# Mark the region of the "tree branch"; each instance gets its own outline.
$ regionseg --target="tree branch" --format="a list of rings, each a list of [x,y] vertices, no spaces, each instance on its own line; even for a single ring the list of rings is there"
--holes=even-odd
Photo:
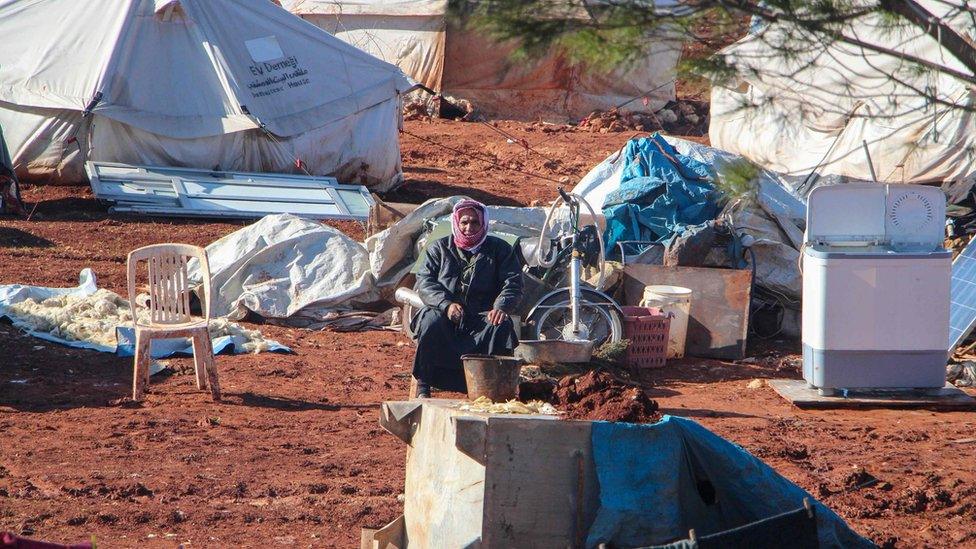
[[[948,51],[976,76],[976,44],[968,36],[958,33],[951,27],[913,0],[880,0],[881,8],[902,17],[922,29],[930,36],[939,41],[940,45]]]

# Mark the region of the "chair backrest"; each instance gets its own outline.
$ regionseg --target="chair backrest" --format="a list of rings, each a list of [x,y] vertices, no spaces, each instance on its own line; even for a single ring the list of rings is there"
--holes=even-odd
[[[135,304],[138,263],[144,260],[148,263],[150,325],[167,325],[185,323],[191,320],[189,303],[190,287],[187,273],[189,260],[196,259],[199,263],[199,270],[202,278],[203,292],[201,299],[204,319],[210,320],[210,272],[205,250],[197,246],[169,243],[146,246],[135,250],[130,253],[127,260],[129,298],[135,324],[140,324],[136,321]]]

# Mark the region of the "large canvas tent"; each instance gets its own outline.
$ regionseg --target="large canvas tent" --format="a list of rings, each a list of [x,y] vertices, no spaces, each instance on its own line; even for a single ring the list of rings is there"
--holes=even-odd
[[[400,67],[409,76],[431,89],[472,101],[478,110],[490,116],[520,119],[542,118],[552,120],[579,119],[594,110],[605,110],[629,101],[629,109],[656,110],[675,98],[674,71],[681,49],[680,42],[664,32],[648,36],[651,52],[636,63],[608,72],[588,70],[572,63],[562,53],[554,52],[538,60],[513,62],[509,56],[513,48],[456,24],[447,17],[448,0],[281,0],[284,8],[351,44]],[[632,99],[646,97],[647,104]]]
[[[402,180],[398,139],[400,95],[412,85],[399,69],[352,47],[264,0],[0,0],[0,116],[14,165],[21,178],[66,183],[85,181],[83,166],[85,160],[245,171],[295,172],[301,169],[384,190]]]
[[[18,185],[4,137],[2,127],[0,127],[0,213],[17,213],[21,211],[22,207]]]
[[[749,75],[732,82],[714,86],[711,97],[710,139],[713,146],[743,155],[765,167],[785,174],[804,175],[814,172],[889,183],[965,182],[968,188],[976,168],[976,120],[971,109],[976,106],[969,84],[945,74],[933,71],[919,71],[898,57],[899,52],[968,73],[961,63],[920,28],[906,24],[895,27],[875,13],[852,23],[859,41],[894,49],[895,55],[882,54],[865,47],[839,43],[823,44],[785,23],[756,28],[748,36],[720,52]],[[972,37],[972,22],[968,11],[952,12],[953,4],[926,0],[921,4],[960,32]],[[782,46],[801,50],[800,55],[785,55],[776,50]]]

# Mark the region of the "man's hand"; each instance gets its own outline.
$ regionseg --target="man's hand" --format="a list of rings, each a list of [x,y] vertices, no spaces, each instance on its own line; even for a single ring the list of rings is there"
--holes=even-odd
[[[499,325],[508,318],[508,314],[503,311],[499,309],[491,309],[487,314],[487,318],[489,322],[493,325],[497,326]]]
[[[448,319],[457,324],[463,319],[464,312],[463,308],[460,304],[456,303],[451,303],[447,309],[447,313]]]

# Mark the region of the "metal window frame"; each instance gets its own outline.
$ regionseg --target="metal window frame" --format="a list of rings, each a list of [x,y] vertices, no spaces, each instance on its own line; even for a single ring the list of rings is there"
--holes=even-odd
[[[88,161],[85,166],[96,198],[114,203],[110,210],[114,213],[131,213],[185,217],[258,218],[268,214],[287,213],[314,219],[349,220],[366,221],[376,203],[365,186],[340,184],[335,178],[303,175],[228,171],[173,167],[141,166],[118,163]],[[187,184],[256,187],[270,189],[264,196],[250,196],[243,194],[214,195],[189,189]],[[208,201],[272,202],[284,206],[275,211],[254,209],[222,209],[200,206]],[[284,197],[274,198],[274,189],[307,189],[324,193],[321,199]],[[320,205],[339,210],[335,212],[312,213],[305,211],[286,212],[288,204]],[[362,198],[366,211],[354,214],[341,191],[350,191]],[[112,170],[125,170],[125,173],[106,173]]]

